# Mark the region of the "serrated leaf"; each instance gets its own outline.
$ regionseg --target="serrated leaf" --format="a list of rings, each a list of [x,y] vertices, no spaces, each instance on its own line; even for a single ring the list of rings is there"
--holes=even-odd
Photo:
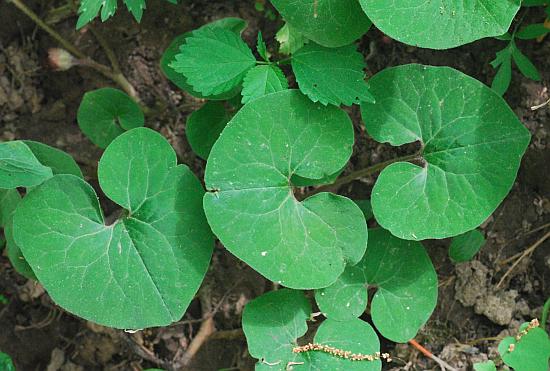
[[[389,3],[384,0],[359,0],[364,11],[377,28],[389,36],[397,40],[410,45],[434,49],[446,49],[469,43],[482,38],[501,35],[508,31],[510,25],[521,5],[521,0],[474,0],[465,4],[463,0],[438,1],[408,0],[400,0]]]
[[[491,360],[489,360],[489,361],[481,363],[477,363],[473,365],[474,369],[474,371],[497,371],[497,369],[494,362]]]
[[[302,47],[309,41],[303,34],[293,27],[286,22],[281,29],[276,33],[276,40],[280,43],[279,52],[283,54],[289,55],[294,53]]]
[[[263,39],[261,31],[258,32],[257,41],[257,49],[258,53],[263,60],[264,58],[264,61],[269,62],[269,55],[267,49],[266,43]]]
[[[296,357],[291,350],[297,345],[297,339],[305,334],[307,330],[307,321],[311,314],[311,306],[308,301],[300,291],[282,289],[269,292],[255,299],[247,304],[243,312],[242,325],[247,341],[250,355],[260,360],[258,364],[271,365],[282,369]]]
[[[11,141],[0,143],[0,188],[7,189],[11,189],[19,187],[33,187],[52,177],[52,169],[41,164],[28,146],[22,141]]]
[[[504,363],[516,371],[544,371],[548,370],[550,355],[550,340],[547,333],[539,327],[535,327],[530,330],[518,340],[511,336],[503,339],[498,346],[498,350]],[[520,327],[520,331],[525,330],[529,323],[525,323]],[[513,344],[513,348],[509,347]]]
[[[280,68],[274,65],[260,65],[249,70],[244,79],[242,94],[242,103],[245,104],[255,99],[268,94],[288,89],[288,81]]]
[[[193,90],[192,86],[187,83],[187,79],[182,74],[175,71],[171,64],[175,59],[175,57],[180,51],[181,46],[185,44],[185,40],[192,35],[191,31],[175,37],[163,54],[160,63],[161,69],[167,78],[177,86],[191,95],[198,98],[205,98],[205,96],[198,92]],[[230,17],[217,20],[198,28],[219,27],[227,29],[240,35],[240,34],[247,26],[247,22],[239,18]],[[238,95],[241,86],[238,86],[228,92],[217,95],[212,95],[208,96],[208,100],[226,100]]]
[[[309,43],[296,52],[292,58],[292,67],[301,91],[309,97],[314,102],[318,101],[325,105],[330,104],[338,106],[342,104],[349,106],[361,103],[362,101],[375,102],[365,80],[365,75],[363,70],[366,66],[362,55],[357,52],[355,45],[350,45],[336,49],[326,48],[313,43]]]
[[[521,73],[526,77],[531,79],[535,81],[540,81],[541,77],[537,69],[529,59],[529,58],[522,53],[517,47],[514,42],[512,50],[512,57],[517,66]]]
[[[415,336],[417,332],[426,322],[433,311],[437,302],[437,276],[429,257],[420,243],[398,239],[383,229],[369,230],[369,246],[363,259],[355,266],[347,267],[343,275],[339,277],[335,284],[315,292],[315,298],[321,311],[329,318],[338,321],[346,321],[360,316],[367,307],[367,284],[379,288],[372,299],[371,314],[374,324],[384,337],[397,342],[406,342]]]
[[[193,151],[200,157],[206,160],[208,157],[212,147],[230,119],[230,115],[226,110],[222,102],[207,102],[198,110],[194,112],[188,117],[185,131],[187,139]]]
[[[369,81],[371,91],[376,98],[377,104],[362,103],[362,116],[370,135],[379,142],[388,142],[394,146],[420,141],[422,148],[423,167],[407,162],[397,162],[385,168],[380,175],[373,189],[371,200],[374,214],[379,224],[401,238],[419,240],[430,238],[446,238],[464,233],[479,226],[499,205],[512,187],[522,158],[530,139],[530,134],[507,105],[504,100],[480,82],[448,67],[433,67],[418,65],[404,65],[382,71]]]
[[[175,56],[175,60],[169,65],[177,72],[183,74],[189,84],[197,91],[206,96],[220,94],[230,91],[239,85],[249,69],[256,65],[256,60],[250,49],[238,35],[226,29],[218,27],[210,27],[195,31],[180,48],[180,53]]]
[[[323,46],[330,47],[338,47],[350,44],[366,33],[372,24],[366,15],[362,12],[357,0],[303,0],[299,1],[291,0],[271,0],[271,2],[288,24],[295,28],[308,38]]]
[[[453,261],[458,262],[465,262],[472,259],[477,253],[485,243],[485,239],[482,233],[479,230],[476,229],[454,237],[451,243],[449,250],[449,256]]]
[[[138,104],[126,94],[118,89],[108,88],[103,88],[85,93],[82,100],[77,113],[77,118],[78,124],[83,133],[97,146],[104,149],[118,136],[128,130],[139,127],[144,125],[144,116]]]
[[[343,168],[351,154],[354,140],[352,123],[345,112],[335,107],[325,107],[313,103],[296,90],[287,90],[259,98],[245,105],[234,117],[226,127],[212,149],[206,169],[205,180],[208,191],[204,198],[204,206],[210,226],[227,249],[267,278],[292,288],[320,288],[332,284],[343,271],[346,264],[360,261],[366,247],[366,224],[360,209],[348,198],[321,192],[299,203],[294,197],[290,180],[294,174],[309,179],[320,179]]]
[[[103,192],[113,201],[126,208],[127,213],[113,224],[106,227],[97,196],[92,187],[81,179],[72,175],[57,175],[42,184],[27,195],[16,210],[13,223],[15,240],[38,278],[55,302],[69,311],[88,320],[111,327],[137,329],[146,327],[166,325],[180,318],[199,287],[208,265],[213,243],[201,206],[202,188],[199,182],[185,165],[177,166],[175,152],[161,135],[149,129],[137,128],[117,137],[106,150],[99,163],[98,178]]]

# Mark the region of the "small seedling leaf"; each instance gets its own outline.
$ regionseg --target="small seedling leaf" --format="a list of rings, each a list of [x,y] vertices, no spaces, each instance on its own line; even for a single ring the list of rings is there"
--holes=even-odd
[[[0,143],[0,188],[5,189],[11,189],[19,187],[32,187],[38,185],[47,179],[53,177],[52,169],[42,164],[28,146],[22,141],[12,141]]]
[[[508,31],[510,25],[521,5],[521,0],[476,0],[469,2],[467,7],[462,0],[440,1],[412,1],[400,0],[389,3],[383,0],[360,0],[361,6],[376,27],[389,36],[404,43],[425,48],[438,49],[446,49],[469,43],[482,38],[501,35]]]
[[[550,357],[550,340],[548,335],[541,327],[535,327],[517,341],[515,337],[507,337],[502,340],[498,346],[498,350],[505,364],[517,371],[547,371]],[[525,323],[520,327],[520,331],[527,329],[528,323]]]
[[[242,94],[242,103],[245,104],[255,99],[268,94],[288,89],[288,81],[280,68],[273,65],[260,65],[249,70],[244,79]]]
[[[309,41],[303,34],[293,27],[286,22],[283,27],[276,33],[276,40],[280,43],[279,52],[282,54],[288,55],[293,54],[302,47]]]
[[[369,133],[376,141],[399,145],[419,141],[422,145],[422,166],[407,162],[397,162],[385,168],[380,175],[373,189],[371,200],[374,214],[379,224],[401,238],[418,240],[456,236],[479,226],[499,205],[512,187],[523,155],[530,140],[530,134],[502,98],[478,81],[448,67],[433,67],[418,65],[404,65],[382,71],[369,81],[371,91],[376,98],[377,104],[362,103],[362,115]]]
[[[497,369],[495,364],[493,361],[489,360],[489,361],[482,363],[477,363],[473,365],[474,369],[474,371],[497,371]]]
[[[367,232],[365,220],[360,209],[349,198],[321,192],[299,203],[293,195],[293,188],[290,181],[294,174],[309,179],[321,179],[343,168],[351,155],[354,139],[352,123],[345,112],[335,107],[315,104],[296,90],[286,90],[261,97],[245,105],[234,117],[226,127],[212,149],[206,169],[205,180],[208,191],[204,199],[204,206],[210,226],[228,250],[269,279],[292,288],[322,288],[334,283],[348,263],[354,264],[360,260],[366,248]]]
[[[85,135],[97,146],[104,149],[118,136],[128,130],[144,125],[144,116],[138,104],[122,91],[112,88],[103,88],[85,93],[78,110],[77,115],[77,120],[80,128]]]
[[[374,103],[374,99],[368,88],[363,70],[366,66],[362,55],[356,49],[355,45],[350,45],[338,48],[326,48],[314,43],[310,43],[296,52],[292,58],[292,67],[301,91],[309,97],[314,102],[320,102],[325,105],[330,104],[338,106],[342,104],[349,106],[353,104],[358,104],[364,101]]]
[[[299,1],[289,0],[271,0],[271,2],[280,13],[287,23],[310,39],[321,45],[328,47],[338,47],[350,44],[366,33],[372,24],[366,15],[362,12],[361,8],[356,0],[303,0]]]
[[[537,69],[527,56],[524,55],[517,47],[514,42],[512,50],[512,55],[513,59],[521,73],[526,77],[535,81],[541,81],[541,76]]]
[[[258,32],[257,41],[257,49],[258,53],[263,60],[264,58],[264,61],[269,62],[269,53],[268,53],[266,44],[263,38],[261,31]]]
[[[11,358],[8,354],[1,352],[0,353],[0,370],[3,371],[16,371],[15,367]]]
[[[455,262],[465,262],[471,260],[477,253],[485,243],[485,239],[482,233],[479,230],[475,229],[473,230],[457,236],[453,238],[449,250],[449,255],[451,259]]]
[[[186,137],[192,149],[197,155],[205,160],[208,158],[211,149],[230,119],[230,115],[225,108],[223,103],[217,102],[207,102],[198,110],[194,112],[188,117],[186,127]]]
[[[206,96],[220,94],[228,92],[240,85],[247,72],[256,65],[256,60],[250,49],[242,39],[236,33],[221,27],[207,27],[193,32],[191,37],[187,38],[180,48],[180,53],[175,56],[175,60],[169,65],[177,72],[183,74],[189,84],[197,91]]]
[[[16,210],[13,223],[15,240],[35,273],[55,302],[69,311],[86,319],[100,324],[117,328],[134,329],[166,325],[181,318],[188,304],[194,296],[206,272],[213,245],[213,241],[201,207],[202,188],[199,182],[185,165],[176,166],[176,154],[161,135],[149,129],[138,127],[116,138],[102,156],[98,171],[99,182],[106,196],[126,209],[124,216],[111,225],[106,226],[97,196],[92,187],[83,180],[72,175],[57,175],[40,185],[26,196]]]

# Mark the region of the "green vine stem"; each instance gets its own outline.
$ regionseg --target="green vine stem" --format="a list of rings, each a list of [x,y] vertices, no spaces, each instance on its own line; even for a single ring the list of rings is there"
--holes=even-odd
[[[22,2],[22,0],[7,0],[10,2],[31,19],[41,28],[45,31],[61,45],[65,49],[79,59],[79,64],[93,69],[102,74],[116,83],[128,94],[139,102],[139,99],[133,86],[119,70],[112,69],[93,60],[78,49],[47,24],[33,11]],[[109,59],[112,59],[109,54]]]
[[[550,298],[548,298],[543,307],[541,318],[541,324],[544,330],[545,329],[546,330],[548,326],[549,325],[548,320],[550,309]]]

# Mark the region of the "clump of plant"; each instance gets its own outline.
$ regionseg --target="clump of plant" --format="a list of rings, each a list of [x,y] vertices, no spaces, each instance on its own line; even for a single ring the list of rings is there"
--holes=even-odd
[[[240,36],[247,23],[237,18],[222,19],[175,38],[161,59],[161,69],[176,86],[207,102],[187,119],[186,135],[195,153],[206,160],[205,191],[186,165],[178,165],[174,151],[162,136],[146,128],[138,107],[124,93],[108,88],[85,94],[78,115],[79,126],[90,139],[105,150],[97,168],[101,191],[122,209],[116,221],[106,223],[94,189],[77,174],[61,169],[24,142],[0,143],[0,187],[12,202],[1,204],[3,226],[30,277],[35,276],[59,305],[83,318],[111,327],[133,329],[165,325],[180,319],[198,289],[208,267],[215,235],[227,250],[281,288],[254,299],[244,309],[243,326],[251,355],[258,360],[257,369],[380,370],[382,360],[391,361],[391,355],[381,352],[378,334],[365,319],[367,312],[380,335],[395,342],[409,342],[429,318],[437,303],[438,276],[421,240],[455,237],[449,255],[457,262],[471,259],[483,244],[483,237],[473,231],[491,215],[512,187],[531,136],[502,98],[482,83],[454,69],[413,64],[388,68],[365,80],[365,59],[354,43],[373,25],[399,41],[426,48],[445,49],[506,32],[520,6],[519,1],[486,1],[491,6],[466,7],[458,0],[446,3],[424,2],[416,7],[414,18],[401,2],[322,0],[271,0],[286,22],[276,35],[280,48],[270,47],[259,32],[254,52]],[[351,118],[340,106],[359,105],[366,130],[373,140],[395,146],[418,142],[419,151],[353,172],[346,171],[355,140]],[[375,172],[380,172],[369,200],[354,200],[328,191]],[[290,88],[285,71],[293,73],[298,89]],[[366,219],[373,217],[379,227],[368,229]],[[308,193],[300,197],[297,189],[306,187]]]

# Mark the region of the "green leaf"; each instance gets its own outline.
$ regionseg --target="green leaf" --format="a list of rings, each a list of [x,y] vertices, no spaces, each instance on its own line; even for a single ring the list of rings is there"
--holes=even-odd
[[[269,55],[265,41],[263,39],[261,31],[258,32],[257,41],[257,48],[258,54],[265,60],[263,61],[269,62]]]
[[[82,100],[77,113],[77,120],[80,128],[85,135],[97,146],[104,149],[118,136],[128,130],[139,127],[144,126],[144,116],[138,104],[126,94],[118,89],[108,88],[103,88],[85,93]]]
[[[530,134],[507,105],[504,100],[480,82],[448,67],[433,67],[418,65],[404,65],[382,71],[369,81],[371,91],[376,99],[376,104],[362,103],[362,115],[368,131],[375,140],[396,146],[417,141],[422,145],[422,166],[407,162],[397,162],[385,168],[380,175],[373,189],[371,200],[374,214],[379,224],[399,238],[419,240],[431,238],[444,238],[462,234],[479,226],[499,205],[512,187],[523,155],[530,140]]]
[[[162,71],[168,79],[181,89],[187,92],[191,95],[198,98],[205,98],[205,96],[198,92],[193,90],[192,86],[187,83],[187,79],[180,73],[175,70],[171,65],[177,55],[180,51],[181,46],[185,44],[185,40],[192,35],[192,32],[188,32],[176,37],[170,44],[162,56],[160,64]],[[247,26],[247,22],[239,18],[228,17],[209,23],[198,29],[213,27],[219,27],[227,29],[239,35]],[[238,95],[241,86],[237,86],[228,92],[217,95],[212,95],[208,96],[208,100],[226,100]]]
[[[29,147],[22,141],[12,141],[0,143],[0,188],[7,189],[11,189],[19,187],[32,187],[41,183],[52,176],[52,169],[40,163]]]
[[[507,337],[502,340],[498,346],[498,350],[505,364],[517,371],[548,371],[550,355],[550,340],[547,333],[539,327],[535,327],[528,331],[527,334],[523,335],[519,341],[512,337]],[[525,323],[520,327],[520,331],[525,330],[529,323]],[[513,350],[511,351],[510,345],[513,345]]]
[[[242,325],[247,341],[250,355],[260,360],[258,364],[267,363],[274,365],[278,369],[284,370],[287,364],[295,359],[296,355],[292,352],[292,348],[297,346],[297,339],[305,334],[307,330],[307,321],[311,314],[311,306],[301,291],[282,289],[269,292],[255,299],[247,304],[244,310],[242,318]]]
[[[454,237],[450,246],[449,253],[450,258],[455,262],[465,262],[471,260],[477,253],[486,242],[484,236],[479,230],[476,229]]]
[[[498,70],[492,82],[491,87],[498,95],[502,96],[508,89],[511,82],[512,76],[512,63],[511,54],[508,53],[508,57],[503,62],[497,66]]]
[[[363,213],[367,221],[373,218],[374,216],[373,212],[372,211],[372,205],[370,200],[354,200],[355,203],[359,206]]]
[[[299,1],[291,0],[271,0],[271,2],[280,13],[287,23],[310,39],[321,45],[328,47],[338,47],[347,45],[360,38],[370,28],[371,23],[367,16],[362,12],[357,0],[303,0]]]
[[[427,321],[436,306],[438,285],[436,272],[423,246],[417,242],[398,239],[383,229],[369,230],[369,246],[363,259],[355,266],[349,266],[333,285],[315,292],[315,297],[320,309],[328,318],[340,321],[346,321],[358,317],[365,311],[367,303],[367,284],[379,288],[372,299],[371,312],[373,322],[384,337],[397,342],[406,342],[415,336],[418,331]]]
[[[333,183],[340,175],[344,171],[345,167],[332,174],[326,176],[320,179],[310,179],[299,176],[295,174],[291,177],[291,184],[296,187],[304,187],[324,185]]]
[[[268,94],[288,89],[288,81],[280,68],[274,65],[260,65],[249,70],[244,79],[242,94],[242,103],[245,104],[252,100]]]
[[[0,370],[3,371],[16,371],[13,363],[9,355],[5,353],[1,352],[0,353]]]
[[[309,97],[314,102],[318,101],[325,105],[329,104],[338,105],[343,104],[349,106],[353,104],[358,104],[363,101],[374,102],[374,98],[369,91],[363,70],[366,66],[362,55],[356,49],[355,44],[335,49],[327,48],[311,43],[298,50],[292,57],[292,67],[301,91]]]
[[[175,60],[169,65],[177,72],[183,74],[189,84],[197,91],[206,96],[224,93],[228,92],[240,85],[248,70],[255,66],[256,60],[250,49],[238,35],[226,29],[218,27],[210,27],[195,31],[180,48],[180,53],[175,56]]]
[[[359,0],[364,11],[377,28],[389,36],[397,40],[410,45],[434,49],[446,49],[469,43],[482,38],[501,35],[508,30],[514,17],[520,8],[521,0],[473,0],[466,4],[461,0],[438,1],[400,0],[389,3],[384,0]]]
[[[261,97],[245,105],[228,124],[211,150],[206,169],[205,180],[208,191],[204,198],[204,207],[210,226],[228,250],[267,278],[292,288],[322,288],[334,283],[347,263],[354,264],[360,260],[366,248],[367,233],[365,220],[359,208],[347,198],[322,192],[301,202],[295,199],[290,179],[295,175],[310,179],[321,179],[343,168],[351,154],[354,140],[352,123],[345,112],[335,107],[325,107],[314,103],[295,90],[287,90]]]
[[[55,302],[70,312],[94,322],[111,327],[136,329],[154,326],[163,326],[180,319],[196,292],[207,270],[213,245],[213,240],[202,210],[201,199],[204,192],[199,182],[185,165],[177,166],[175,152],[161,135],[149,129],[138,127],[116,138],[104,153],[99,163],[98,176],[100,185],[106,196],[126,209],[121,218],[111,225],[106,226],[97,196],[92,187],[81,179],[71,175],[57,175],[40,185],[25,197],[15,212],[13,224],[15,240],[38,278]]]
[[[303,34],[293,27],[286,22],[283,27],[276,33],[276,40],[280,43],[279,52],[282,54],[288,55],[293,54],[302,47],[309,41]]]
[[[483,363],[477,363],[473,365],[475,371],[497,371],[497,369],[494,362],[491,360],[488,361]]]
[[[514,61],[518,67],[521,73],[526,77],[535,81],[540,81],[541,77],[537,69],[529,59],[529,58],[520,51],[514,43],[513,45],[512,52],[512,56]]]
[[[550,32],[550,29],[545,27],[544,23],[539,23],[535,24],[527,25],[515,34],[515,38],[527,40],[531,39],[535,39],[544,35]]]
[[[53,175],[60,174],[71,174],[81,178],[83,178],[82,172],[78,165],[70,155],[63,151],[39,142],[25,140],[24,142],[30,149],[41,164],[50,168],[51,168]]]
[[[206,160],[208,157],[212,147],[230,119],[230,115],[226,110],[222,102],[207,102],[198,110],[194,112],[188,117],[186,127],[186,136],[193,151],[200,157]]]
[[[21,199],[19,192],[15,189],[0,189],[0,228],[2,228],[7,224],[9,219],[11,215],[14,211],[19,203]]]

